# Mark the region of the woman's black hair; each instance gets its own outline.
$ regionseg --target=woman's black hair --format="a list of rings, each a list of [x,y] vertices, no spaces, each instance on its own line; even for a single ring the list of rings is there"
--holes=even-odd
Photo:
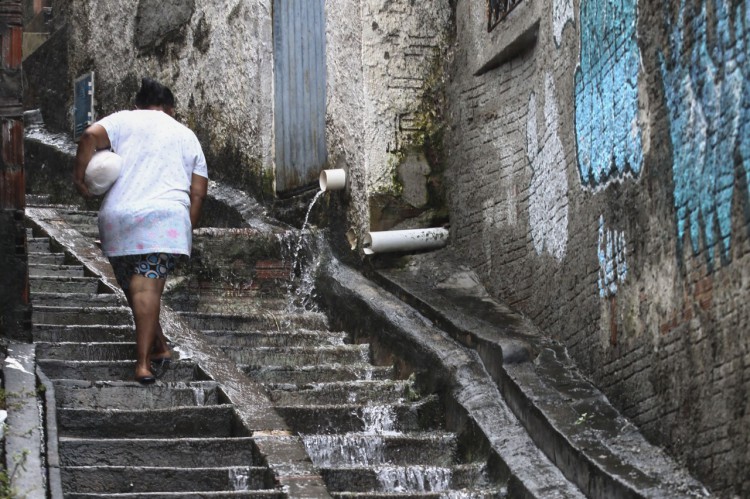
[[[172,92],[166,85],[163,89],[163,95],[162,104],[165,108],[168,107],[175,108],[175,100],[174,96]]]
[[[146,109],[153,106],[163,106],[165,99],[165,87],[156,81],[148,77],[144,77],[141,82],[141,86],[135,97],[135,104],[138,109]]]

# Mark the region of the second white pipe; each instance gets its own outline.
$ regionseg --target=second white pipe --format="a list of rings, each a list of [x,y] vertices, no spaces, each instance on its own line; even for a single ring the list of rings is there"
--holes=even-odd
[[[390,231],[370,232],[365,235],[363,242],[363,250],[366,255],[370,255],[378,253],[401,251],[411,251],[425,249],[436,249],[445,246],[448,240],[449,230],[442,228],[430,228],[426,229],[396,230]]]

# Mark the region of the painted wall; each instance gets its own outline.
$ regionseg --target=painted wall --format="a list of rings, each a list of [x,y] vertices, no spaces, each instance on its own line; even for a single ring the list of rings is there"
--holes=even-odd
[[[750,393],[750,204],[748,200],[748,159],[750,136],[750,81],[747,62],[750,48],[750,1],[710,0],[650,2],[634,0],[526,0],[510,15],[503,35],[487,32],[483,1],[465,1],[456,3],[456,41],[447,79],[446,184],[450,201],[451,244],[481,277],[491,292],[531,317],[542,330],[564,342],[581,367],[654,442],[661,444],[721,496],[749,495]],[[521,38],[516,26],[535,26],[539,25],[534,39]],[[509,58],[506,53],[516,40],[522,41]]]

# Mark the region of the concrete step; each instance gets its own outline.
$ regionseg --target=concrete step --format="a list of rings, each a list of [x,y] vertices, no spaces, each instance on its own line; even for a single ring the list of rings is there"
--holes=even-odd
[[[261,383],[286,383],[302,385],[304,384],[343,381],[368,380],[380,380],[392,378],[394,371],[392,366],[373,366],[369,364],[354,365],[350,364],[345,366],[339,365],[317,365],[290,367],[286,366],[240,366],[251,380]]]
[[[118,296],[112,293],[51,293],[35,292],[32,296],[32,305],[38,305],[60,307],[78,307],[87,306],[112,307],[123,306],[124,304]]]
[[[306,329],[327,329],[327,319],[322,313],[260,313],[256,315],[244,315],[194,312],[181,312],[178,314],[193,327],[200,330],[215,330],[254,331],[263,330]]]
[[[356,433],[325,435],[304,435],[303,439],[307,452],[317,468],[390,465],[397,466],[411,466],[424,465],[445,467],[454,465],[458,446],[455,435],[451,433],[428,432],[404,434],[391,433]]]
[[[119,361],[82,361],[60,360],[47,360],[39,359],[38,364],[42,369],[46,376],[53,380],[68,379],[72,380],[99,381],[129,381],[133,380],[135,365],[135,360]],[[189,382],[211,379],[192,361],[178,361],[173,362],[168,368],[157,374],[157,384],[162,383]]]
[[[218,384],[212,381],[202,381],[186,383],[168,383],[156,385],[145,391],[141,385],[130,382],[95,382],[72,380],[61,380],[54,382],[56,403],[58,408],[133,409],[163,409],[175,406],[204,406],[224,404],[228,401]]]
[[[38,278],[30,277],[30,290],[32,294],[37,293],[98,293],[103,287],[98,278],[92,277],[50,277]]]
[[[97,226],[92,226],[84,224],[71,224],[71,227],[79,232],[83,236],[90,239],[99,239],[99,230]]]
[[[286,493],[276,489],[271,490],[239,491],[207,491],[189,492],[185,491],[173,492],[131,493],[120,493],[116,494],[104,493],[71,493],[65,494],[65,499],[139,499],[143,498],[154,499],[265,499],[285,499],[289,496]]]
[[[344,332],[315,331],[300,329],[289,331],[237,331],[215,330],[204,330],[203,333],[213,341],[216,345],[226,347],[295,347],[335,345],[345,345],[348,335]]]
[[[503,487],[497,487],[484,490],[452,490],[440,492],[363,492],[355,493],[349,492],[331,493],[332,498],[371,499],[405,499],[409,498],[426,499],[437,498],[435,499],[454,498],[489,499],[499,499],[507,497],[507,490]]]
[[[32,310],[32,323],[37,324],[78,325],[113,325],[132,324],[132,317],[130,309],[124,306],[118,307],[68,307],[46,306],[35,306]]]
[[[321,472],[330,492],[361,492],[384,491],[423,492],[446,492],[450,490],[470,489],[477,490],[489,485],[484,474],[484,463],[479,463],[450,466],[418,465],[414,466],[399,466],[387,465],[364,467],[323,468]]]
[[[274,484],[267,468],[246,466],[186,468],[120,466],[116,467],[100,466],[87,466],[85,467],[66,467],[61,470],[63,492],[68,493],[89,493],[128,494],[162,492],[180,492],[231,491],[247,489],[268,491]],[[210,462],[212,455],[204,455],[205,460]]]
[[[39,205],[45,205],[49,204],[51,196],[48,194],[26,194],[25,198],[26,204],[30,206]]]
[[[35,237],[33,238],[27,238],[27,251],[30,253],[51,253],[50,240],[48,237]]]
[[[66,259],[65,255],[62,253],[50,253],[46,252],[40,253],[31,253],[31,251],[28,255],[28,260],[29,264],[44,264],[61,265],[65,263]]]
[[[58,214],[69,224],[74,225],[85,225],[98,226],[98,211],[74,210],[58,210]]]
[[[267,385],[273,402],[281,406],[304,405],[329,405],[337,403],[363,403],[374,404],[397,403],[416,400],[418,397],[411,382],[407,381],[381,380],[383,381],[349,381],[325,383],[316,383],[299,386],[295,385]]]
[[[253,296],[246,293],[242,296],[222,295],[187,295],[178,297],[173,295],[169,297],[170,306],[176,311],[224,314],[239,314],[243,315],[258,314],[269,311],[276,313],[283,313],[287,307],[286,299],[282,296],[274,297],[265,296],[257,291]]]
[[[38,359],[76,360],[81,361],[108,361],[131,360],[136,358],[136,345],[134,341],[129,342],[111,343],[96,342],[98,343],[82,343],[76,342],[54,343],[36,342],[36,354]]]
[[[34,341],[55,343],[60,342],[120,342],[135,341],[135,334],[133,325],[67,325],[33,324],[32,331]]]
[[[61,436],[85,438],[155,438],[218,437],[223,438],[249,436],[236,414],[232,405],[217,405],[213,406],[192,406],[142,410],[136,409],[122,410],[110,410],[57,408],[58,432]]]
[[[85,277],[84,267],[80,265],[63,265],[30,263],[28,267],[29,277]]]
[[[442,409],[436,396],[429,396],[418,402],[408,403],[376,405],[343,404],[331,405],[285,406],[276,405],[276,409],[294,430],[302,434],[329,434],[338,433],[392,431],[409,432],[440,427],[442,423]]]
[[[222,351],[237,364],[258,366],[262,365],[291,366],[321,365],[337,363],[341,364],[364,363],[369,362],[370,354],[369,345],[358,344],[354,345],[303,347],[258,347],[254,348],[232,347],[222,347]]]
[[[59,437],[60,460],[61,466],[129,466],[136,462],[141,466],[152,467],[200,467],[206,465],[206,456],[211,456],[211,466],[224,467],[242,465],[257,465],[260,460],[255,442],[250,437],[226,438],[191,438],[137,439],[81,438]]]

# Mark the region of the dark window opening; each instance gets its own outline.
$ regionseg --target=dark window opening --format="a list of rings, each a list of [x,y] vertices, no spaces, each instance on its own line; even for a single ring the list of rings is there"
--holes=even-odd
[[[487,14],[488,22],[487,31],[490,32],[523,0],[487,0]]]

